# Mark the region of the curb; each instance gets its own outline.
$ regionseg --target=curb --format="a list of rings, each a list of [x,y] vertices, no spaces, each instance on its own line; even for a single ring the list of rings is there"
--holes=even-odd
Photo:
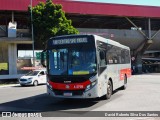
[[[15,86],[19,86],[19,84],[13,84],[11,85],[3,85],[1,86],[0,84],[0,88],[11,87]]]

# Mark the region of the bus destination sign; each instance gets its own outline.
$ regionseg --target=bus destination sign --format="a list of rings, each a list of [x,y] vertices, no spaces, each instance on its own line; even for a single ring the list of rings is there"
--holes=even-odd
[[[66,39],[68,38],[64,39],[53,40],[53,45],[57,45],[70,44],[74,44],[83,43],[87,43],[87,41],[88,43],[87,38],[72,38],[68,39],[70,38]]]

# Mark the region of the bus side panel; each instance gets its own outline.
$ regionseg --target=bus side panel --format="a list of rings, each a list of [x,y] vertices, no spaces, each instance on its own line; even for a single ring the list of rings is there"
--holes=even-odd
[[[98,88],[97,86],[98,90],[98,96],[100,97],[106,94],[107,92],[107,81],[108,83],[107,76],[107,69],[106,69],[99,75],[98,80]]]
[[[127,83],[128,81],[131,76],[131,69],[130,64],[121,64],[118,66],[119,76],[119,87],[123,86],[124,84],[124,80],[126,78],[124,78],[126,74],[127,79]]]
[[[106,94],[107,92],[107,85],[109,78],[112,82],[113,90],[117,89],[119,86],[119,76],[117,68],[117,65],[107,65],[107,68],[99,75],[98,82],[98,88],[99,86],[98,90],[99,92],[98,93],[100,97]]]
[[[119,86],[119,78],[118,69],[118,65],[116,64],[112,64],[114,65],[107,65],[107,79],[111,79],[112,81],[113,90],[117,89]]]

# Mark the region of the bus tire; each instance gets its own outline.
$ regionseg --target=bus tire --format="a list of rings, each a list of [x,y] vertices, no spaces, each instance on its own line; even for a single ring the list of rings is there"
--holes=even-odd
[[[122,88],[124,91],[127,87],[127,76],[125,74],[124,79],[124,86],[123,84]]]
[[[113,91],[113,88],[111,80],[108,80],[107,88],[107,92],[105,96],[104,95],[105,99],[110,99]]]
[[[38,85],[38,81],[36,79],[33,83],[34,86],[37,86]]]

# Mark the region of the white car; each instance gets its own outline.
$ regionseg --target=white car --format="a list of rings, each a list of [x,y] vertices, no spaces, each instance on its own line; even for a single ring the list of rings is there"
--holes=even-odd
[[[47,80],[46,79],[46,70],[35,70],[33,71],[32,71],[27,74],[23,76],[19,79],[19,82],[21,86],[30,85],[38,86],[36,85],[41,84],[46,84]]]

